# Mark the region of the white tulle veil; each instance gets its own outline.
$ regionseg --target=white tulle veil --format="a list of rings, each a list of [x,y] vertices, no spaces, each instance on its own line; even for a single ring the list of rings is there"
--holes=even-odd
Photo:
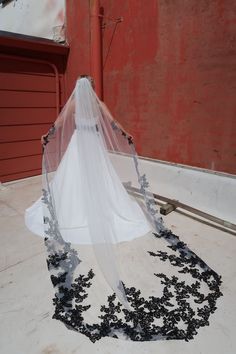
[[[159,214],[145,174],[141,169],[132,138],[121,127],[114,119],[105,105],[97,96],[88,78],[79,78],[76,83],[74,90],[53,126],[43,138],[43,213],[45,242],[48,253],[47,262],[52,282],[56,290],[54,301],[55,309],[54,318],[61,320],[70,328],[86,334],[93,342],[105,336],[118,337],[135,340],[178,339],[191,339],[196,332],[196,328],[206,325],[210,312],[214,312],[216,299],[221,295],[219,288],[221,281],[219,276],[170,231],[166,229]],[[113,294],[108,296],[107,305],[102,305],[98,323],[87,323],[83,317],[92,306],[86,302],[95,272],[88,267],[83,274],[83,247],[78,253],[73,244],[89,244],[93,251],[94,256],[90,255],[91,269],[97,262],[99,270]],[[149,275],[143,271],[132,269],[133,245],[138,249],[138,240],[143,238],[141,255],[136,257],[136,262],[145,264],[152,260],[152,264],[149,268]],[[154,273],[153,267],[161,268],[166,259],[174,266],[180,269],[172,278],[162,273]],[[202,309],[197,312],[185,298],[193,297],[193,303],[203,304]],[[123,280],[123,271],[130,272],[129,288]],[[164,251],[153,252],[154,243],[158,240],[158,249],[162,247]],[[176,274],[187,279],[189,285],[177,279]],[[172,297],[176,298],[176,308],[172,310],[174,304],[170,302]],[[200,282],[205,289],[205,294],[200,292]],[[163,295],[157,298],[158,290],[163,290]],[[145,234],[150,236],[146,245]],[[163,240],[167,242],[168,252],[166,250]],[[178,254],[168,254],[169,250]]]
[[[93,246],[97,261],[107,281],[124,305],[128,307],[126,297],[119,274],[116,252],[114,245],[119,242],[114,224],[114,212],[123,218],[132,219],[132,204],[129,204],[131,210],[127,209],[125,200],[132,191],[132,186],[139,190],[139,204],[142,208],[146,219],[158,232],[163,229],[162,219],[158,215],[153,196],[149,190],[145,175],[139,171],[138,159],[132,138],[123,131],[113,118],[105,105],[97,96],[88,78],[81,78],[77,80],[75,88],[58,118],[46,137],[44,137],[43,170],[44,190],[50,203],[50,207],[54,220],[58,225],[57,233],[49,239],[52,249],[56,249],[65,243],[64,233],[68,235],[71,231],[61,228],[58,218],[63,200],[61,197],[63,185],[55,186],[53,180],[67,150],[72,138],[75,139],[79,155],[80,181],[77,182],[82,184],[84,193],[79,196],[83,205],[83,211],[86,216],[90,237],[90,241]],[[48,235],[48,214],[49,210],[47,202],[44,206],[45,232]],[[142,235],[142,224],[133,237],[143,236],[148,230],[147,225],[144,225]],[[67,170],[66,175],[74,174],[74,170]],[[69,192],[73,198],[74,191],[72,187]],[[121,188],[126,191],[120,198]],[[78,228],[77,235],[79,244],[80,233]],[[117,187],[118,182],[122,183],[122,187]],[[66,209],[70,209],[69,201]],[[114,182],[112,186],[108,185],[112,181]]]

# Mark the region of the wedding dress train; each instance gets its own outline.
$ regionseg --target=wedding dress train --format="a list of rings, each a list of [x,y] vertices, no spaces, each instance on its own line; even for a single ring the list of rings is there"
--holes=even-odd
[[[109,222],[112,227],[113,242],[129,241],[137,237],[142,236],[149,232],[151,228],[142,210],[136,200],[132,199],[127,192],[121,182],[113,166],[108,152],[104,149],[103,142],[97,129],[94,121],[90,122],[84,118],[83,124],[75,129],[65,153],[50,184],[55,204],[56,212],[61,234],[64,240],[76,244],[88,244],[92,243],[87,220],[86,209],[86,203],[96,203],[101,194],[103,199],[100,205],[95,206],[95,212],[100,213],[102,208],[110,208],[104,213],[108,214]],[[30,208],[26,209],[25,216],[25,222],[28,228],[37,235],[44,236],[42,201],[40,197]],[[91,154],[86,154],[86,149],[94,152]],[[92,182],[88,186],[88,181]],[[105,221],[100,220],[101,223]]]
[[[221,277],[170,230],[166,227],[159,212],[146,175],[142,168],[132,139],[113,118],[104,103],[100,101],[87,78],[80,78],[77,82],[71,96],[48,133],[42,138],[43,152],[42,174],[43,178],[43,195],[25,213],[25,222],[29,229],[44,238],[47,254],[46,260],[54,292],[53,304],[55,308],[53,318],[62,321],[68,328],[84,334],[93,342],[106,337],[145,341],[165,339],[191,340],[197,333],[199,328],[209,325],[209,317],[216,309],[216,301],[222,295],[220,289]],[[91,247],[73,247],[72,244],[91,244]],[[136,199],[130,195],[130,190],[135,191]]]

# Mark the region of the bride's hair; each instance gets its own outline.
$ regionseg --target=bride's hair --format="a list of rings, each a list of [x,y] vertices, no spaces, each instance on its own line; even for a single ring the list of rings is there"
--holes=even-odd
[[[80,76],[79,74],[79,79],[82,78],[87,78],[90,82],[94,90],[95,86],[94,79],[89,75],[85,74],[81,74]]]

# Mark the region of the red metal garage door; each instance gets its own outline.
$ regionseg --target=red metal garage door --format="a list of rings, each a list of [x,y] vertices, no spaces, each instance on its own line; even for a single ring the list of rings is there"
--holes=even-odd
[[[60,108],[60,80],[63,75],[59,75],[56,66],[43,61],[6,54],[0,54],[0,155],[0,181],[4,182],[30,176],[36,175],[41,173],[41,135],[45,133],[55,119]]]

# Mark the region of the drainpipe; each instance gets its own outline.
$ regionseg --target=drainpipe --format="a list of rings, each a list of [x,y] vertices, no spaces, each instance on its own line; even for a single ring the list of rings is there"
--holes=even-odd
[[[103,85],[102,78],[103,80],[102,65],[102,44],[101,21],[102,17],[100,14],[100,4],[99,0],[90,0],[90,26],[91,50],[90,54],[91,70],[91,74],[94,79],[95,85],[95,90],[99,98],[102,99],[103,97]]]

